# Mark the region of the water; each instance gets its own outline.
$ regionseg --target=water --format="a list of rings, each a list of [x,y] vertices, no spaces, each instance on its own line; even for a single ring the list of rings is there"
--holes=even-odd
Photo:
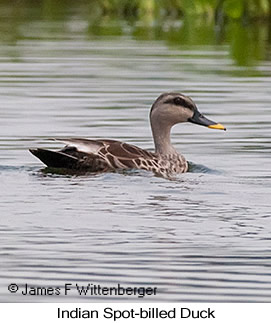
[[[198,301],[271,302],[270,252],[271,222],[270,199],[270,142],[271,60],[263,59],[253,66],[239,66],[230,58],[228,45],[196,45],[170,46],[163,40],[139,40],[130,32],[112,37],[85,33],[89,25],[82,16],[51,21],[38,19],[32,17],[19,22],[18,34],[0,43],[0,171],[1,181],[0,228],[1,251],[0,300],[6,302],[51,301]],[[217,131],[190,124],[177,125],[173,130],[172,141],[191,163],[190,172],[170,181],[145,172],[112,173],[89,176],[64,176],[40,172],[43,165],[28,152],[28,148],[38,147],[56,149],[62,145],[48,139],[54,137],[114,138],[152,150],[153,146],[148,119],[150,105],[159,94],[166,91],[181,91],[193,97],[202,113],[227,127],[227,132]],[[153,286],[158,288],[157,295],[143,297],[79,296],[74,289],[69,295],[47,296],[23,296],[20,292],[10,293],[6,287],[14,282],[22,289],[25,282],[31,286],[62,287],[66,283],[86,285],[90,283],[110,287],[120,284],[127,287]]]

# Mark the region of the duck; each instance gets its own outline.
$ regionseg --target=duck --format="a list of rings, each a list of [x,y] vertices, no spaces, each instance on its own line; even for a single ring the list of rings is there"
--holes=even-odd
[[[181,93],[169,92],[160,95],[154,102],[151,107],[149,117],[155,148],[154,152],[149,151],[127,143],[111,139],[60,138],[53,139],[66,144],[61,150],[55,151],[40,148],[30,149],[28,150],[49,168],[64,169],[76,173],[96,173],[129,170],[133,169],[150,171],[159,176],[167,178],[171,178],[177,175],[188,171],[188,163],[184,156],[177,151],[171,142],[170,137],[172,127],[177,124],[187,122],[207,127],[213,129],[226,130],[226,128],[221,124],[208,119],[200,113],[194,101],[188,96]]]

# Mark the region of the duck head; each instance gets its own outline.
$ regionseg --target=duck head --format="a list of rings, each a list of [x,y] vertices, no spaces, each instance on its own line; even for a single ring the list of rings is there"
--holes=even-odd
[[[154,123],[163,127],[171,127],[175,124],[185,122],[189,122],[208,127],[214,129],[226,130],[226,128],[221,124],[208,119],[199,112],[196,105],[191,98],[180,93],[165,93],[160,95],[153,104],[150,113],[150,118],[152,127]]]

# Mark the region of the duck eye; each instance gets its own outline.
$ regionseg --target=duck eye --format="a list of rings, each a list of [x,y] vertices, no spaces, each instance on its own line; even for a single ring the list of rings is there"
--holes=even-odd
[[[175,99],[173,100],[175,105],[184,105],[184,100],[182,98],[178,97],[175,97],[177,98],[173,98]]]
[[[192,103],[190,103],[186,100],[180,97],[176,97],[173,99],[173,103],[176,105],[181,106],[183,107],[191,110],[194,111],[194,107]]]

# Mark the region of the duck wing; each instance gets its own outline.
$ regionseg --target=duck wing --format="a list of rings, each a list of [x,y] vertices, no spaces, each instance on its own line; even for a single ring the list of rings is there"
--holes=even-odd
[[[118,169],[130,169],[137,168],[147,169],[152,165],[156,155],[133,145],[114,140],[104,139],[93,140],[89,139],[73,138],[63,139],[53,139],[59,141],[60,141],[66,144],[64,148],[56,152],[43,149],[32,149],[29,151],[49,167],[74,169],[75,170],[94,172]]]
[[[97,153],[98,150],[104,146],[94,140],[81,139],[74,138],[70,139],[53,139],[59,141],[66,143],[66,146],[59,151],[53,151],[45,149],[30,149],[31,153],[42,161],[46,166],[54,168],[64,168],[73,170],[77,171],[90,172],[97,172],[104,171],[108,170],[108,165]]]
[[[101,140],[100,143],[103,143],[103,147],[97,153],[104,158],[113,169],[147,169],[151,166],[153,166],[152,162],[158,157],[153,153],[147,151],[136,146],[125,143],[119,141]]]

